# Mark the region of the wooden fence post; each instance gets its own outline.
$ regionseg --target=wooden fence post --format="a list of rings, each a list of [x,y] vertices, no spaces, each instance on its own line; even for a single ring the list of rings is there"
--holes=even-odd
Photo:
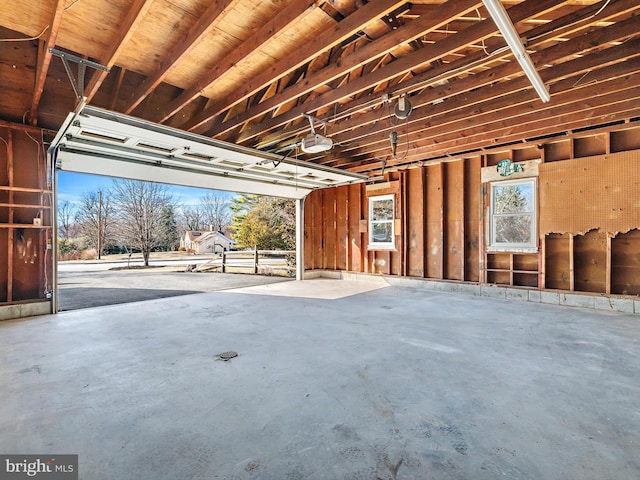
[[[258,272],[258,254],[257,245],[255,246],[254,255],[254,274],[257,274]]]

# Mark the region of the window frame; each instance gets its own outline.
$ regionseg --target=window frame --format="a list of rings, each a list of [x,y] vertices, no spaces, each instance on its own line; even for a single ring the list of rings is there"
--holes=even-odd
[[[388,194],[368,197],[368,250],[396,250],[395,237],[395,211],[396,205],[395,194]],[[393,207],[392,210],[391,218],[384,220],[373,220],[373,213],[374,203],[378,201],[385,201],[387,200],[392,200]],[[374,228],[374,224],[382,224],[382,223],[391,225],[391,242],[385,242],[375,241],[373,237]]]
[[[537,178],[528,178],[505,180],[490,182],[489,195],[490,193],[489,212],[489,239],[487,251],[492,252],[519,252],[534,253],[538,252],[538,210],[537,187]],[[495,188],[514,186],[516,185],[530,185],[532,189],[532,207],[530,212],[511,214],[495,214]],[[496,219],[512,216],[524,216],[525,214],[531,218],[530,241],[525,243],[501,242],[496,242]]]

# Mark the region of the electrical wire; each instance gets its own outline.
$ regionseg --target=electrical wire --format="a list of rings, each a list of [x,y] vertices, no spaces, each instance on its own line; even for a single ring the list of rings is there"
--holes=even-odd
[[[609,4],[611,0],[604,0],[604,4],[593,14],[589,16],[584,18],[580,18],[570,23],[559,26],[553,29],[540,34],[533,37],[528,37],[527,40],[535,40],[541,37],[545,36],[558,30],[563,29],[582,22],[587,21],[595,17],[601,13]]]
[[[482,39],[482,48],[485,54],[485,55],[489,56],[489,53],[486,47],[484,37]],[[479,21],[482,21],[483,19],[480,13],[479,9],[476,9],[477,16]]]
[[[64,12],[68,11],[69,10],[75,6],[80,0],[75,0],[68,6],[64,8]]]
[[[30,41],[37,40],[48,30],[49,26],[50,25],[46,25],[40,34],[34,37],[24,38],[12,38],[0,39],[0,42],[15,42]]]
[[[15,42],[32,41],[40,39],[49,28],[49,25],[46,25],[42,31],[38,35],[34,37],[24,38],[12,38],[0,39],[0,42]],[[68,11],[75,6],[81,1],[79,0],[74,0],[70,5],[64,8],[63,13]]]

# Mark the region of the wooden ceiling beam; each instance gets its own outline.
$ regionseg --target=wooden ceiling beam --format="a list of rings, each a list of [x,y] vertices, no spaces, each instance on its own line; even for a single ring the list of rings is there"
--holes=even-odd
[[[404,0],[377,0],[373,2],[369,2],[344,19],[319,39],[315,39],[300,47],[295,54],[290,55],[279,62],[272,69],[266,70],[262,73],[247,81],[243,87],[237,90],[235,94],[219,102],[205,112],[201,113],[182,125],[182,129],[193,131],[223,111],[282,76],[308,62],[321,53],[332,48],[362,29],[367,25],[385,15],[404,3]]]
[[[408,54],[385,67],[377,70],[369,75],[360,78],[340,89],[329,92],[300,107],[270,121],[268,120],[251,130],[251,138],[246,131],[239,141],[242,142],[282,125],[297,115],[314,112],[318,109],[373,87],[379,83],[390,80],[409,71],[418,65],[432,62],[442,57],[490,36],[496,32],[497,28],[491,19],[487,19],[470,27],[435,44],[427,45],[423,48]],[[509,8],[509,13],[514,24],[541,11],[552,8],[563,1],[559,0],[529,0]]]
[[[311,76],[304,82],[299,83],[288,89],[280,95],[260,104],[255,108],[241,115],[238,121],[254,118],[267,111],[278,107],[278,102],[285,103],[298,96],[303,95],[319,86],[330,82],[365,64],[373,62],[391,52],[402,42],[407,42],[419,37],[432,30],[440,27],[458,16],[476,8],[481,3],[476,0],[461,0],[454,2],[448,2],[434,8],[428,19],[417,19],[361,47],[338,62],[333,63]],[[231,129],[234,119],[215,127],[206,134],[212,136],[217,136]],[[252,133],[245,132],[242,138],[237,140],[243,142],[251,138]],[[250,131],[260,133],[259,125]],[[283,123],[287,123],[292,118],[288,117]]]
[[[481,105],[495,97],[495,92],[480,87],[492,85],[496,80],[520,73],[517,65],[513,62],[500,67],[450,82],[440,87],[427,90],[411,98],[415,110],[407,122],[414,125],[444,113],[452,116],[451,105],[464,105],[466,109],[471,109],[473,105]],[[565,62],[540,72],[544,81],[548,83],[592,69],[596,69],[612,62],[621,62],[637,54],[640,43],[639,39],[619,46],[615,46],[595,54]],[[625,28],[619,29],[609,27],[560,44],[532,55],[535,64],[540,56],[550,62],[555,62],[562,58],[573,55],[575,45],[589,44],[593,47],[612,41],[625,35],[626,28],[635,28],[633,22],[629,22]],[[378,111],[372,111],[355,118],[336,123],[331,127],[335,133],[331,137],[337,142],[352,142],[364,137],[370,129],[370,124],[381,119]],[[517,79],[501,83],[499,87],[502,96],[531,87],[525,78],[521,76]],[[466,92],[477,90],[470,95],[462,97]],[[443,100],[451,100],[450,102],[436,103]]]
[[[129,8],[126,16],[120,27],[117,37],[111,42],[109,51],[105,57],[101,59],[101,64],[111,69],[115,64],[131,38],[144,19],[149,10],[153,0],[135,0],[133,4]],[[109,71],[95,70],[87,86],[83,92],[89,104],[107,77]],[[112,104],[115,105],[115,98]]]
[[[528,39],[539,44],[556,38],[565,36],[572,33],[619,15],[627,13],[637,9],[638,5],[636,0],[614,0],[603,7],[602,2],[587,6],[575,12],[554,20],[535,29],[536,31],[531,35],[527,35]]]
[[[522,35],[528,39],[529,48],[534,48],[546,40],[545,35],[564,25],[564,33],[575,32],[588,27],[593,24],[627,13],[637,8],[637,0],[618,0],[608,5],[606,9],[595,16],[594,15],[603,5],[597,4],[598,9],[591,5],[580,10],[563,16],[552,22],[532,28]],[[511,54],[508,50],[501,55],[495,55],[492,59],[487,57],[483,50],[475,54],[469,55],[451,63],[439,65],[415,76],[412,80],[395,85],[393,89],[393,95],[400,95],[410,93],[417,90],[417,86],[424,88],[435,83],[449,80],[463,71],[466,66],[473,66],[478,67],[485,62],[496,61]],[[378,110],[370,111],[372,107],[381,104],[380,95],[376,93],[362,96],[357,100],[340,105],[334,112],[332,121],[339,121],[343,118],[347,118],[346,123],[333,124],[339,128],[333,128],[334,134],[381,120]],[[265,148],[304,133],[304,128],[298,127],[288,129],[270,133],[264,137],[256,144],[256,148]],[[502,40],[497,38],[485,41],[485,49],[492,52]],[[362,111],[366,112],[352,121],[348,120],[349,115],[355,111]],[[562,43],[564,49],[574,48],[571,43]],[[512,72],[502,71],[503,75],[515,73],[512,67]],[[500,78],[496,71],[495,78]],[[590,21],[579,21],[586,18]],[[590,36],[588,42],[593,40]]]
[[[470,125],[478,129],[483,125],[499,120],[504,121],[510,119],[515,126],[515,117],[520,114],[520,109],[530,112],[532,108],[542,111],[551,107],[535,106],[536,96],[532,90],[524,91],[518,87],[526,82],[525,78],[512,81],[511,93],[484,103],[477,102],[478,108],[460,107],[458,102],[453,102],[453,107],[434,108],[431,113],[422,113],[422,121],[416,119],[409,135],[414,139],[437,138],[439,143],[446,138],[467,138]],[[565,78],[552,86],[551,90],[554,96],[552,106],[575,103],[585,96],[585,89],[591,89],[594,83],[598,85],[598,92],[609,93],[631,87],[627,84],[613,81],[622,78],[627,82],[629,77],[640,72],[640,53],[635,49],[633,59],[616,63],[614,58],[608,58],[605,63],[615,62],[607,67],[591,72],[588,83],[579,84],[583,70],[590,68],[577,66],[580,59],[573,62],[576,67],[572,77]],[[367,139],[365,144],[359,143],[352,149],[346,149],[339,153],[345,154],[348,150],[353,155],[373,154],[377,151],[388,149],[388,133],[393,127],[380,128],[374,135],[366,135]],[[484,88],[458,101],[474,103],[481,92],[486,99],[492,94]],[[396,126],[399,136],[406,135],[408,124]],[[435,110],[439,110],[436,115]]]
[[[111,98],[110,109],[114,110],[124,78],[126,71],[124,68],[120,68],[116,79],[115,80],[112,92]]]
[[[201,42],[207,32],[209,31],[222,21],[226,13],[233,9],[235,5],[239,0],[214,1],[199,19],[195,25],[188,30],[188,34],[180,43],[170,50],[170,54],[161,62],[155,72],[150,76],[146,78],[124,103],[121,109],[124,113],[129,114],[154,90],[191,50]]]
[[[457,115],[455,111],[462,104],[467,110],[461,114],[466,117],[474,105],[480,105],[484,108],[490,108],[485,103],[495,97],[496,88],[503,95],[531,88],[528,81],[524,78],[517,64],[511,62],[474,75],[452,80],[443,85],[425,90],[410,98],[415,110],[406,123],[413,125],[417,125],[446,112],[447,118]],[[535,64],[544,62],[555,63],[562,59],[573,58],[576,50],[584,52],[587,45],[593,49],[625,37],[636,28],[634,20],[630,19],[620,23],[618,27],[612,26],[597,30],[533,54],[532,58]],[[599,68],[611,62],[621,62],[637,53],[639,44],[634,41],[619,46],[611,47],[605,53],[601,52],[555,65],[551,68],[541,70],[541,76],[545,82],[557,81],[561,79],[592,68]],[[331,125],[332,137],[336,143],[350,143],[357,142],[370,134],[372,124],[379,123],[378,130],[388,132],[392,128],[381,123],[391,112],[384,116],[376,109]],[[500,80],[511,76],[519,78],[501,84],[491,89],[479,88],[483,86],[489,86]],[[438,104],[447,98],[452,100]],[[464,94],[474,90],[472,94]]]
[[[55,0],[52,11],[52,15],[45,38],[38,42],[38,49],[36,73],[31,106],[29,112],[29,123],[32,125],[37,125],[38,119],[38,110],[44,89],[47,76],[52,57],[49,49],[55,46],[61,23],[65,5],[65,0]]]
[[[224,58],[223,62],[214,67],[207,75],[185,90],[153,119],[157,122],[165,122],[183,108],[201,95],[203,91],[215,82],[272,37],[288,26],[316,4],[316,0],[297,0],[291,3],[274,17],[272,21],[264,25],[251,36]]]
[[[624,96],[630,93],[624,93],[617,96],[619,101],[612,103],[605,102],[600,106],[594,105],[595,102],[588,102],[581,111],[574,111],[564,114],[559,111],[552,114],[536,123],[524,125],[516,131],[509,127],[494,131],[495,135],[500,140],[492,145],[487,143],[483,137],[460,146],[453,144],[443,151],[442,145],[417,148],[400,161],[387,161],[387,168],[405,167],[415,163],[428,162],[433,159],[440,161],[446,157],[457,158],[474,154],[469,152],[479,152],[506,145],[519,143],[526,144],[533,141],[539,143],[544,142],[539,137],[551,138],[556,135],[563,134],[568,134],[573,130],[593,127],[606,123],[626,120],[630,117],[635,116],[640,108],[640,99],[637,95],[625,100]],[[346,169],[350,171],[361,173],[379,170],[379,161],[371,160],[358,162],[358,165]]]
[[[408,140],[411,149],[429,148],[445,153],[453,150],[460,151],[475,148],[476,143],[492,144],[505,142],[506,131],[517,140],[531,136],[528,132],[533,128],[538,128],[558,116],[580,113],[590,117],[589,110],[619,103],[640,90],[632,83],[640,80],[640,73],[625,74],[614,72],[619,67],[615,66],[602,74],[605,79],[597,84],[599,94],[586,100],[584,93],[572,88],[569,82],[564,86],[565,90],[555,96],[553,105],[534,106],[536,99],[535,92],[520,92],[502,98],[489,110],[458,119],[454,122],[438,124],[438,119],[433,119],[429,127],[418,132],[412,130]],[[363,157],[388,156],[389,150],[388,137],[379,136],[376,143],[349,152],[350,157]],[[336,160],[322,163],[334,166],[352,167],[358,163],[347,160]],[[398,156],[402,155],[402,146],[405,142],[405,132],[399,129]],[[390,166],[398,159],[390,159],[388,165]],[[590,85],[581,88],[592,88]],[[444,130],[446,134],[440,134]]]

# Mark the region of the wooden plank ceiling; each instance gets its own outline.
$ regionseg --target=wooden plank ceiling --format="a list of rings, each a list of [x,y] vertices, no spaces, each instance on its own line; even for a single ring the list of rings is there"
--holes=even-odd
[[[4,0],[0,22],[0,119],[56,130],[77,101],[61,59],[48,53],[49,46],[110,67],[109,73],[87,68],[83,84],[87,103],[227,141],[363,173],[379,174],[384,159],[388,168],[402,168],[412,164],[460,157],[514,142],[527,142],[607,124],[636,121],[640,114],[640,3],[636,0],[532,0],[503,2],[552,96],[549,104],[540,101],[480,0],[419,0],[411,2],[388,0]],[[297,148],[311,127],[304,113],[320,119],[315,130],[333,139],[334,146],[330,151],[308,155]],[[411,115],[402,121],[392,113],[401,94],[414,105]],[[395,130],[399,139],[394,156],[389,137]]]

